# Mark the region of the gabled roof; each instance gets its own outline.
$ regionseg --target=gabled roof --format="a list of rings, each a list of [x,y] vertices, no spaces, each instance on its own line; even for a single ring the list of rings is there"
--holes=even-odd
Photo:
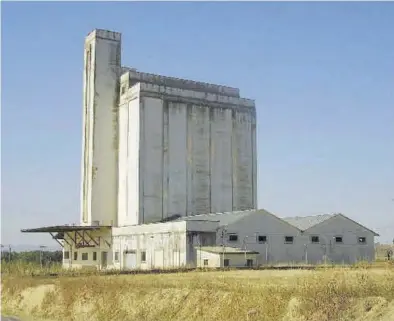
[[[324,215],[319,215],[300,217],[299,216],[282,218],[282,220],[283,220],[296,227],[302,231],[304,231],[331,218],[337,214],[322,214]]]
[[[46,233],[65,232],[78,231],[95,230],[99,230],[103,228],[109,228],[112,226],[89,225],[91,226],[83,225],[84,226],[76,225],[58,225],[56,226],[49,226],[37,228],[23,229],[20,231],[23,233]]]
[[[240,211],[228,212],[218,213],[202,214],[184,217],[182,217],[174,221],[204,221],[219,222],[219,226],[223,226],[227,225],[232,224],[248,216],[256,213],[256,210],[248,210],[244,211]]]
[[[335,213],[337,214],[325,214],[312,216],[298,217],[292,217],[282,218],[282,221],[283,220],[303,231],[303,232],[336,216],[340,216],[369,231],[375,235],[375,236],[379,236],[379,234],[355,221],[344,215],[340,213]]]
[[[264,215],[268,215],[274,218],[283,223],[291,226],[291,227],[299,230],[299,228],[293,225],[273,214],[263,209],[254,209],[250,210],[219,213],[203,214],[190,216],[178,218],[174,221],[204,221],[219,222],[220,227],[229,225],[235,223],[240,220],[252,215],[257,214]]]

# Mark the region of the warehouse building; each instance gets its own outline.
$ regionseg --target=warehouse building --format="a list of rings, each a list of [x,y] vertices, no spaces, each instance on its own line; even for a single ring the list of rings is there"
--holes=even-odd
[[[94,30],[85,38],[84,65],[84,83],[81,198],[80,224],[27,229],[22,232],[47,232],[64,247],[64,268],[91,266],[99,268],[138,269],[193,267],[201,265],[198,255],[208,257],[208,265],[224,264],[224,260],[230,264],[241,265],[239,250],[243,250],[245,266],[284,262],[319,262],[325,259],[350,262],[362,257],[371,260],[375,234],[342,215],[323,216],[303,219],[281,219],[257,206],[256,106],[253,100],[240,97],[240,89],[142,72],[121,65],[121,33],[103,30]],[[218,246],[224,251],[215,254]]]

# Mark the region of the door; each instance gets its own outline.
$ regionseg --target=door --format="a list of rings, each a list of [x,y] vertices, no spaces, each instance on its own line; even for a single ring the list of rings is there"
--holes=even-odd
[[[136,269],[137,265],[137,261],[136,252],[134,251],[125,251],[124,256],[124,269],[133,270],[131,269]]]
[[[108,252],[101,252],[101,266],[102,268],[106,268],[107,266],[107,262]]]
[[[180,267],[180,252],[175,250],[174,252],[173,250],[173,266],[176,267]]]
[[[159,268],[163,268],[164,266],[164,255],[163,250],[156,250],[155,253],[154,263],[154,267]]]

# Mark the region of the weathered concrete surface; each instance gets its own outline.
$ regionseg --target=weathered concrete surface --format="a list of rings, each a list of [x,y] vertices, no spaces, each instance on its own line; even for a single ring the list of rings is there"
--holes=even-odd
[[[101,225],[117,225],[117,187],[118,167],[117,163],[118,155],[118,110],[119,80],[121,69],[121,37],[120,33],[101,30],[95,30],[87,36],[85,43],[84,95],[84,121],[83,142],[81,201],[81,223],[89,225],[97,221]]]
[[[83,144],[81,198],[81,224],[122,226],[157,222],[175,215],[186,216],[214,212],[224,212],[257,208],[256,195],[257,160],[256,149],[256,108],[253,100],[240,97],[239,89],[231,87],[140,72],[135,69],[121,66],[121,33],[102,30],[95,30],[86,37],[85,46]]]
[[[257,160],[255,131],[256,115],[254,104],[241,98],[216,95],[177,88],[162,87],[152,84],[139,83],[138,88],[132,87],[122,97],[119,115],[120,132],[119,143],[119,205],[118,210],[119,226],[157,222],[175,215],[186,216],[201,214],[253,209],[257,208],[256,195]],[[129,108],[129,117],[123,109]],[[130,118],[130,113],[136,115]]]

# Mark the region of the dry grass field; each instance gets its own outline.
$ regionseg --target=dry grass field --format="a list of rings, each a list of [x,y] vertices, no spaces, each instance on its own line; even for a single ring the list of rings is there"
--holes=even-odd
[[[66,274],[56,277],[32,277],[29,268],[20,266],[18,271],[4,267],[2,278],[2,313],[20,316],[25,320],[119,321],[161,321],[214,320],[239,321],[243,320],[308,321],[394,321],[394,264],[382,263],[377,267],[365,265],[349,268],[321,268],[315,271],[295,270],[276,271],[270,270],[197,271],[180,273],[127,275],[99,275],[87,273],[72,277]]]

